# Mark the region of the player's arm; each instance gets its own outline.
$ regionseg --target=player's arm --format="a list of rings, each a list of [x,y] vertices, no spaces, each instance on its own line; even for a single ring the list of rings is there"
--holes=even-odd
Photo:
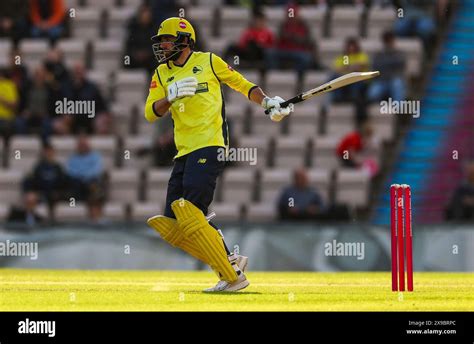
[[[145,107],[145,117],[149,122],[153,122],[167,113],[173,102],[184,97],[194,96],[197,85],[197,80],[193,77],[181,79],[168,86],[166,92],[158,76],[157,72],[155,72],[151,82],[148,96]]]
[[[288,115],[292,110],[291,107],[281,108],[279,104],[285,101],[280,97],[275,97],[271,98],[266,95],[261,88],[245,79],[242,75],[231,67],[219,57],[211,53],[211,65],[216,76],[220,81],[226,84],[233,89],[241,93],[252,101],[262,106],[266,110],[270,110],[270,118],[274,121],[279,121],[284,117]]]

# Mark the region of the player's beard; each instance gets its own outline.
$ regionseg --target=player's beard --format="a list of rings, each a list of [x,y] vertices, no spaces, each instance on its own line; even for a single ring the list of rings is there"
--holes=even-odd
[[[175,61],[180,57],[187,45],[188,44],[179,43],[181,44],[178,44],[174,45],[172,49],[166,50],[160,49],[158,45],[155,49],[155,45],[153,45],[154,54],[160,64],[168,61],[170,61],[168,60]]]

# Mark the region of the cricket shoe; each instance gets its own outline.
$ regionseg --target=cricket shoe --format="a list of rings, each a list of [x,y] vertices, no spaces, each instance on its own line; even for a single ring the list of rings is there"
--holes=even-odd
[[[216,286],[204,290],[204,292],[234,292],[245,288],[250,284],[248,280],[246,278],[245,274],[242,272],[238,277],[238,279],[232,283],[225,281],[222,280],[217,283]]]
[[[228,256],[229,262],[232,264],[237,264],[237,265],[242,272],[245,272],[246,269],[248,264],[248,257],[246,256],[244,256],[233,253],[232,255]]]

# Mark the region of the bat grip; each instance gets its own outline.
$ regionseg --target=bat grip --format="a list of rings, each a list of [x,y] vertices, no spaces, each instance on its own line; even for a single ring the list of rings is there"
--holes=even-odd
[[[285,101],[281,103],[280,102],[280,107],[283,108],[287,107],[291,102],[291,98],[290,100]],[[266,111],[265,109],[265,114],[269,115],[267,114],[269,114],[271,109],[267,109]]]

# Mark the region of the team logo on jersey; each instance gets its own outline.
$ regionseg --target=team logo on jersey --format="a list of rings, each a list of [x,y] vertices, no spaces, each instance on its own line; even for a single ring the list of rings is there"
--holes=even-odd
[[[174,76],[173,76],[169,78],[168,78],[166,82],[172,82],[170,81],[174,80]]]
[[[186,23],[184,22],[180,22],[179,25],[180,28],[185,29],[186,27]]]
[[[152,80],[150,84],[150,88],[149,86],[150,89],[158,87],[157,86],[157,82],[154,80]]]
[[[195,66],[194,66],[192,70],[194,74],[200,74],[203,70],[203,68],[199,65]]]

